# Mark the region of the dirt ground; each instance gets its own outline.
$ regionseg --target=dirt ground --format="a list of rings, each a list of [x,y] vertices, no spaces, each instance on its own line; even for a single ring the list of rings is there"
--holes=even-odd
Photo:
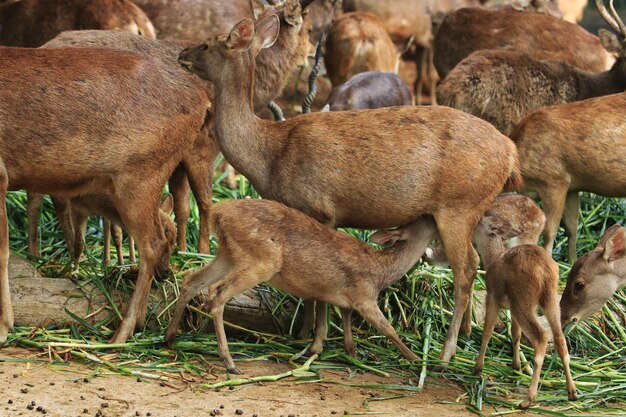
[[[394,377],[386,378],[370,374],[358,375],[348,381],[346,372],[323,370],[323,382],[297,383],[289,379],[269,383],[241,386],[233,389],[223,388],[219,392],[194,388],[194,383],[181,381],[164,383],[105,373],[94,378],[94,370],[73,361],[66,366],[43,363],[2,362],[2,358],[14,360],[18,358],[42,359],[41,354],[18,348],[0,349],[0,417],[42,415],[60,417],[97,416],[116,416],[191,417],[212,415],[235,416],[317,416],[368,415],[438,417],[447,416],[476,416],[465,409],[466,398],[462,389],[442,379],[429,378],[423,393],[411,393],[401,398],[389,398],[399,395],[406,395],[406,391],[398,391],[340,386],[332,382],[348,382],[352,384],[384,384],[407,383],[400,378]],[[240,363],[240,368],[246,376],[275,374],[289,370],[289,365],[272,362]],[[32,404],[32,410],[27,407]]]

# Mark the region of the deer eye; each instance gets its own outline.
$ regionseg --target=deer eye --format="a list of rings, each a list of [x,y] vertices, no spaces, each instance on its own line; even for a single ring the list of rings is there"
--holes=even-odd
[[[585,282],[581,281],[578,281],[574,283],[574,290],[577,292],[583,291],[586,286]]]
[[[204,51],[206,51],[208,49],[208,45],[205,43],[206,44],[202,44],[201,50]]]

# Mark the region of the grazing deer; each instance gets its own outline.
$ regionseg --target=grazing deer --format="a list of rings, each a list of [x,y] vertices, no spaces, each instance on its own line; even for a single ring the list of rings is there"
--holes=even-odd
[[[547,334],[537,319],[536,310],[540,305],[548,321],[553,334],[555,347],[561,359],[565,371],[568,395],[570,401],[577,398],[575,385],[571,375],[569,364],[570,358],[561,328],[560,313],[557,294],[559,278],[559,269],[557,264],[545,250],[539,246],[526,244],[506,249],[502,239],[520,234],[510,224],[491,212],[487,212],[478,225],[474,233],[474,239],[486,270],[485,278],[487,288],[485,320],[480,351],[474,369],[474,374],[480,374],[483,368],[487,345],[492,335],[495,322],[500,308],[511,309],[511,330],[513,341],[513,368],[521,371],[520,350],[520,343],[522,332],[530,339],[534,349],[534,368],[530,385],[526,398],[519,406],[524,409],[529,407],[535,398],[547,346]]]
[[[576,261],[576,245],[580,191],[588,191],[603,196],[613,197],[626,196],[626,179],[622,162],[626,156],[626,124],[622,112],[626,102],[626,93],[621,93],[572,103],[542,108],[528,115],[513,132],[511,138],[517,143],[526,191],[536,191],[543,203],[543,209],[546,215],[546,223],[543,236],[545,249],[551,254],[558,226],[562,221],[568,240],[568,251],[570,262]]]
[[[198,252],[208,253],[210,248],[208,219],[212,201],[212,190],[213,166],[219,150],[212,128],[212,109],[207,115],[208,128],[202,131],[196,139],[193,146],[170,178],[169,187],[174,199],[174,212],[178,224],[177,245],[180,250],[186,250],[186,225],[190,215],[189,206],[189,189],[190,185],[198,204],[200,217],[200,228],[198,246]],[[279,7],[255,11],[255,13],[279,13],[281,17],[281,29],[276,44],[271,48],[263,51],[257,59],[256,76],[259,81],[255,86],[254,97],[255,111],[259,111],[281,92],[291,71],[306,59],[309,47],[308,32],[310,25],[302,16],[303,12],[296,2],[288,0],[285,4]],[[125,33],[106,31],[70,31],[61,34],[44,46],[48,48],[77,47],[107,47],[141,53],[156,58],[164,64],[176,69],[180,68],[177,59],[180,51],[190,44],[185,41],[159,41],[136,37]],[[198,86],[211,95],[213,88],[210,83],[204,82]],[[35,232],[28,235],[36,237],[36,217],[29,216],[29,224],[35,224]],[[32,243],[33,248],[38,248],[37,243]],[[40,207],[37,203],[37,214]]]
[[[567,283],[560,302],[562,326],[564,327],[571,322],[581,321],[599,311],[606,302],[612,297],[615,292],[626,285],[626,263],[623,258],[626,253],[626,228],[616,224],[605,231],[595,249],[582,256],[573,266],[567,278]]]
[[[434,64],[440,77],[444,80],[458,63],[475,51],[486,49],[506,50],[519,52],[540,60],[563,61],[584,71],[599,72],[608,70],[613,62],[613,58],[602,46],[599,39],[579,26],[544,14],[521,12],[510,9],[501,9],[493,10],[473,7],[460,9],[448,14],[440,25],[434,40]]]
[[[0,45],[27,47],[38,47],[54,37],[62,31],[77,29],[123,30],[136,34],[155,38],[155,33],[152,24],[142,10],[129,0],[22,0],[0,8]]]
[[[71,197],[88,194],[103,194],[109,196],[124,225],[137,242],[140,256],[139,271],[135,290],[113,341],[122,343],[144,322],[147,305],[147,298],[153,274],[162,275],[169,267],[169,257],[175,241],[172,220],[160,216],[159,202],[163,187],[167,179],[205,125],[209,100],[195,81],[184,72],[137,54],[105,48],[68,48],[56,49],[0,48],[0,159],[1,197],[5,198],[7,190],[21,189],[63,197]],[[6,208],[2,204],[0,211],[0,342],[4,342],[13,323],[7,273],[8,243]]]
[[[234,26],[227,38],[211,39],[200,45],[182,52],[178,60],[185,68],[214,83],[215,126],[220,149],[235,168],[248,178],[259,194],[305,212],[326,225],[365,228],[384,228],[407,224],[428,213],[434,216],[455,275],[455,309],[442,357],[447,362],[454,353],[462,315],[468,304],[468,296],[476,272],[477,256],[471,246],[471,235],[476,223],[505,184],[517,185],[519,181],[515,146],[486,122],[453,109],[407,106],[344,112],[321,112],[302,115],[280,122],[258,119],[251,110],[250,97],[254,87],[254,58],[260,50],[271,46],[278,35],[278,18],[267,17],[256,25],[248,18]],[[322,340],[316,339],[311,348],[312,352],[321,351]]]
[[[345,82],[356,74],[368,71],[390,72],[397,73],[399,65],[399,56],[389,35],[386,30],[382,21],[378,16],[367,12],[351,12],[344,14],[335,21],[329,31],[326,40],[326,51],[324,55],[324,61],[328,75],[334,88]]]
[[[504,240],[508,247],[514,247],[523,244],[531,244],[536,245],[545,225],[546,217],[544,213],[532,199],[524,195],[511,193],[504,193],[499,195],[489,209],[494,215],[512,225],[510,226],[521,233]],[[437,242],[426,249],[425,258],[430,264],[448,266],[447,259],[443,246],[438,239]]]
[[[329,107],[329,111],[340,111],[360,109],[369,109],[402,105],[411,105],[413,102],[411,92],[405,83],[400,79],[398,75],[392,73],[370,72],[364,72],[354,76],[344,83],[337,86],[332,90],[326,103]]]
[[[378,294],[403,276],[415,263],[436,231],[436,226],[432,218],[420,218],[399,229],[374,233],[370,238],[372,242],[391,247],[383,250],[376,250],[346,234],[327,227],[301,212],[273,201],[244,199],[223,202],[215,206],[211,214],[211,224],[218,237],[218,254],[210,265],[185,277],[166,336],[169,345],[173,342],[187,303],[209,285],[208,303],[212,315],[217,336],[219,353],[231,373],[240,373],[230,356],[223,325],[224,305],[229,299],[263,282],[307,300],[318,300],[338,306],[341,310],[346,351],[355,357],[356,351],[351,332],[351,314],[354,309],[395,344],[406,359],[413,360],[418,358],[400,339],[377,305]],[[317,332],[325,326],[317,323]],[[320,313],[317,318],[326,317]]]

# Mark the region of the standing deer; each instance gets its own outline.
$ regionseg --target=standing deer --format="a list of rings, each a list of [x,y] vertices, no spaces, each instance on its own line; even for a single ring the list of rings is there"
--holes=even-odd
[[[112,339],[115,343],[125,341],[145,320],[148,294],[153,274],[162,275],[168,268],[170,255],[175,240],[173,221],[160,215],[159,202],[164,184],[203,128],[209,101],[196,82],[184,72],[137,54],[105,48],[72,48],[54,49],[0,48],[0,185],[0,197],[4,200],[7,190],[22,189],[64,197],[70,197],[94,193],[107,195],[113,202],[124,225],[137,242],[140,256],[139,271],[136,286],[121,323]],[[7,269],[8,255],[8,231],[5,205],[0,205],[0,342],[4,342],[13,324]]]
[[[564,327],[571,322],[581,321],[599,311],[606,302],[612,297],[615,292],[626,285],[626,264],[624,256],[626,255],[626,228],[616,224],[605,231],[595,249],[582,256],[573,266],[567,278],[567,283],[560,302],[562,326]]]
[[[440,77],[444,79],[458,63],[475,51],[486,49],[494,49],[516,51],[540,60],[563,61],[582,70],[593,72],[607,71],[613,63],[613,58],[602,46],[599,39],[579,26],[544,14],[521,12],[510,9],[493,10],[481,8],[463,8],[450,13],[445,18],[438,29],[434,42],[434,64]]]
[[[22,0],[0,8],[0,45],[27,47],[38,47],[65,30],[83,29],[120,30],[155,38],[155,33],[151,22],[141,9],[129,0]]]
[[[334,87],[345,82],[353,76],[359,73],[370,71],[397,73],[399,65],[399,55],[396,51],[393,43],[380,18],[372,13],[364,12],[352,12],[344,14],[336,20],[329,30],[326,40],[326,51],[324,55],[324,61],[328,75]]]
[[[337,86],[332,90],[326,103],[329,107],[329,111],[340,111],[360,109],[369,109],[402,105],[412,105],[412,96],[410,91],[406,84],[402,81],[398,75],[392,73],[370,72],[364,72],[354,76],[344,83]]]
[[[478,225],[474,233],[474,239],[486,270],[485,278],[487,290],[485,320],[480,351],[474,369],[474,374],[480,374],[483,368],[487,345],[491,337],[499,309],[504,308],[511,310],[511,332],[513,340],[513,368],[521,371],[520,344],[522,332],[530,339],[534,349],[534,369],[529,389],[525,400],[520,404],[520,408],[526,409],[531,405],[535,398],[547,346],[547,337],[546,332],[538,321],[536,310],[540,306],[548,321],[554,337],[554,344],[563,364],[567,383],[568,399],[573,400],[577,399],[575,383],[572,378],[569,365],[570,358],[561,325],[557,293],[559,278],[559,269],[557,264],[545,250],[539,246],[526,244],[507,249],[503,246],[503,238],[519,235],[520,231],[513,229],[510,224],[491,212],[487,212]]]
[[[468,297],[476,271],[477,256],[471,245],[471,234],[477,222],[505,184],[517,185],[519,181],[515,146],[486,122],[456,110],[443,107],[425,108],[410,106],[343,112],[310,113],[279,122],[258,119],[251,110],[251,95],[254,83],[255,57],[261,49],[271,47],[278,34],[278,18],[268,17],[256,25],[246,18],[234,26],[227,38],[215,38],[181,53],[179,61],[185,68],[214,83],[215,126],[220,148],[232,165],[248,178],[260,195],[300,210],[326,225],[365,228],[384,228],[408,224],[426,213],[434,216],[455,276],[455,308],[442,356],[448,362],[454,353],[462,316],[468,305]],[[327,331],[318,330],[310,351],[321,352],[323,339],[319,336]]]
[[[223,324],[224,305],[229,299],[265,281],[282,290],[308,300],[318,300],[338,306],[341,310],[346,351],[355,357],[356,351],[351,332],[351,314],[354,309],[395,344],[405,358],[412,360],[419,359],[400,339],[377,305],[378,294],[403,276],[415,263],[436,231],[436,226],[432,218],[420,218],[400,229],[377,232],[370,237],[371,242],[392,247],[378,251],[346,234],[324,226],[305,214],[273,201],[244,199],[228,201],[216,205],[211,214],[211,224],[218,237],[218,254],[210,265],[185,277],[166,336],[169,345],[173,342],[187,303],[209,285],[209,297],[207,301],[214,319],[214,325],[217,336],[219,353],[231,373],[240,373],[230,355]],[[321,329],[323,325],[318,323],[316,328]]]
[[[568,242],[568,252],[571,263],[576,260],[576,240],[580,191],[587,191],[604,196],[626,196],[626,176],[623,171],[623,160],[626,156],[626,122],[623,117],[623,109],[626,104],[626,93],[621,93],[572,103],[542,108],[528,115],[513,132],[511,138],[517,143],[524,182],[524,190],[537,192],[542,201],[546,219],[544,234],[544,248],[551,254],[559,222],[563,223]]]

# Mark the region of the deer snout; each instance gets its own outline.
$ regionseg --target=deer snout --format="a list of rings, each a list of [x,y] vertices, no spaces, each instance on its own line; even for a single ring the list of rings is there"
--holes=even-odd
[[[192,62],[187,59],[189,58],[187,58],[190,48],[186,48],[180,52],[178,59],[178,63],[185,69],[189,71],[191,71],[192,66]]]

